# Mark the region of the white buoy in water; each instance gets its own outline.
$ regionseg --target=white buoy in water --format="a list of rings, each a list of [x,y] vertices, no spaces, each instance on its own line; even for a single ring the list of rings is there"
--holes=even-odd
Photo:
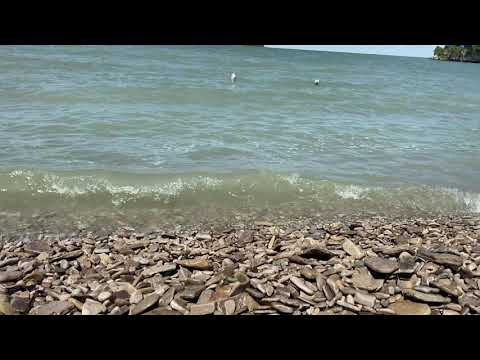
[[[314,83],[317,87],[319,84],[319,80],[315,80]]]
[[[236,80],[236,75],[237,74],[233,73],[231,75],[231,81],[233,84]]]

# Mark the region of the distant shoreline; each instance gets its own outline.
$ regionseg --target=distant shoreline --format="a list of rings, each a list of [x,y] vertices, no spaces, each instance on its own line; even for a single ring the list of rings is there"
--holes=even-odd
[[[462,60],[458,59],[453,59],[439,58],[434,56],[434,57],[430,58],[435,61],[455,62],[470,63],[480,63],[480,59],[466,59]]]

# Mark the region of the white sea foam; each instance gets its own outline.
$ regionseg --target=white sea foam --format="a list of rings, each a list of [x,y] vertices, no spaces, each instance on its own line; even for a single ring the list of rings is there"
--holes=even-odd
[[[369,189],[353,185],[343,186],[336,185],[335,188],[335,193],[339,196],[344,199],[351,199],[358,200],[362,198]]]
[[[449,188],[444,188],[443,191],[453,196],[458,203],[464,204],[467,209],[473,212],[480,213],[480,194],[476,193],[464,192],[457,189]]]

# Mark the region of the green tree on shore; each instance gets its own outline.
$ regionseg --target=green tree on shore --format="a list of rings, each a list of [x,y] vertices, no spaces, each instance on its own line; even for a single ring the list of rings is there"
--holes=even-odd
[[[480,45],[446,45],[443,47],[437,46],[434,50],[434,56],[439,59],[444,60],[459,61],[480,62]]]

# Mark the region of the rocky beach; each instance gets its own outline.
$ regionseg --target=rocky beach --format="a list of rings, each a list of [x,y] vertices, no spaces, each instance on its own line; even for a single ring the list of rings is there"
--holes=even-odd
[[[203,229],[152,229],[144,232],[130,227],[122,227],[108,233],[83,230],[61,239],[43,237],[11,240],[4,236],[0,248],[0,314],[9,315],[330,315],[472,315],[480,314],[480,217],[466,213],[447,216],[393,219],[378,217],[349,219],[340,217],[333,221],[306,220],[293,222],[255,221],[248,225],[225,227],[221,230]]]
[[[477,315],[480,311],[480,121],[480,73],[475,65],[440,62],[426,58],[296,50],[253,46],[209,45],[115,46],[11,45],[0,47],[0,115],[0,315]],[[437,49],[447,58],[466,60],[475,47]]]

